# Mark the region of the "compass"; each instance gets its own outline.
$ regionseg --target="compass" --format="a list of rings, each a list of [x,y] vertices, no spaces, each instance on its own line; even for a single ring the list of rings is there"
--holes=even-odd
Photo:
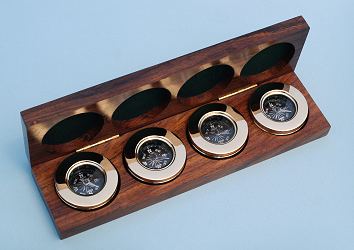
[[[236,125],[231,119],[224,115],[212,115],[202,120],[200,128],[200,132],[203,138],[207,141],[214,144],[220,145],[228,143],[229,141],[233,139],[236,133]]]
[[[134,177],[143,182],[151,184],[161,184],[172,180],[178,176],[182,171],[184,167],[186,159],[186,150],[181,140],[171,132],[165,129],[156,127],[142,129],[135,133],[128,141],[124,149],[124,162],[128,170]]]
[[[248,137],[248,127],[247,123],[241,114],[240,114],[230,106],[220,103],[210,103],[212,104],[207,104],[201,107],[194,112],[189,119],[187,133],[189,140],[194,148],[200,153],[212,158],[224,158],[232,156],[240,152],[245,145]]]
[[[293,118],[296,113],[296,105],[294,101],[289,97],[283,94],[272,94],[274,95],[270,95],[264,99],[262,107],[262,110],[267,117],[272,120],[282,122],[288,121]]]
[[[106,178],[104,173],[101,167],[99,167],[95,164],[90,163],[86,162],[79,165],[70,171],[68,179],[68,185],[73,192],[79,195],[86,196],[90,196],[96,194],[101,191],[105,184]]]
[[[256,125],[266,132],[277,135],[288,135],[296,132],[305,125],[308,115],[308,104],[303,94],[293,86],[288,84],[276,82],[263,84],[257,88],[250,98],[249,105],[251,115]]]
[[[172,145],[166,141],[159,139],[154,139],[145,141],[140,145],[138,145],[138,152],[137,156],[139,163],[148,169],[153,170],[160,170],[168,167],[174,158],[174,151]]]
[[[118,190],[119,182],[119,176],[117,171],[113,165],[108,159],[97,153],[91,152],[79,152],[69,156],[60,163],[55,174],[55,185],[56,191],[60,199],[66,204],[73,208],[81,210],[89,210],[96,209],[103,206],[113,199]]]

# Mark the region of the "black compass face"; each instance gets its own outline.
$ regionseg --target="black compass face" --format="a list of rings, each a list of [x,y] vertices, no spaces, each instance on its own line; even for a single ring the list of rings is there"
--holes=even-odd
[[[224,116],[220,115],[214,115],[205,119],[202,123],[200,128],[200,132],[203,138],[207,141],[211,143],[219,145],[228,143],[229,141],[233,139],[236,133],[236,127],[232,121],[228,118]]]
[[[83,196],[90,196],[96,194],[101,191],[105,184],[105,174],[97,167],[93,165],[88,164],[84,164],[73,169],[69,176],[68,181],[69,186],[72,191],[77,194]]]
[[[296,106],[294,102],[288,97],[284,95],[280,94],[275,94],[269,96],[264,99],[263,106],[263,111],[266,116],[273,121],[284,122],[291,120],[294,116],[296,112]]]
[[[152,170],[160,170],[165,168],[173,161],[174,157],[174,152],[170,145],[163,141],[158,139],[153,139],[145,142],[139,147],[137,156],[138,158],[139,163],[146,168]]]

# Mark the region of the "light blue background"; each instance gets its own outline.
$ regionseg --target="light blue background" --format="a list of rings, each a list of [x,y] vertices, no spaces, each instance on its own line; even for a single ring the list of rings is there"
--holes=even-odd
[[[220,1],[79,1],[0,1],[0,106],[2,110],[0,136],[1,177],[0,198],[0,249],[267,249],[354,249],[354,131],[354,62],[354,6],[353,1]],[[302,14],[312,27],[298,64],[297,73],[332,125],[331,133],[326,137],[166,201],[62,241],[58,237],[53,224],[32,178],[29,164],[24,153],[19,112],[27,108],[164,61],[290,18]]]

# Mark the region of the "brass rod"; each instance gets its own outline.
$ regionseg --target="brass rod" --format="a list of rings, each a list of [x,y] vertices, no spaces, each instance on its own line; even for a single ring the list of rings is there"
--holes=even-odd
[[[83,151],[90,148],[97,146],[106,142],[110,141],[119,137],[119,134],[115,135],[106,139],[102,140],[90,145],[84,147],[77,150],[75,151],[78,152]]]
[[[230,97],[243,92],[258,86],[258,84],[253,84],[249,86],[238,90],[234,92],[228,94],[224,96],[218,98],[219,101]]]

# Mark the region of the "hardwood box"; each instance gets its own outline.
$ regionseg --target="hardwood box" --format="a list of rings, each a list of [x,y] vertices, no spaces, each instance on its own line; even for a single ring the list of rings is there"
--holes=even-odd
[[[326,135],[331,127],[294,71],[309,30],[306,21],[300,16],[274,25],[212,46],[95,86],[32,108],[22,111],[23,131],[27,155],[30,161],[34,178],[55,224],[60,238],[65,238],[169,198],[236,171]],[[54,178],[58,165],[67,157],[78,151],[86,151],[100,153],[113,163],[120,176],[120,186],[116,197],[109,203],[101,208],[90,211],[80,211],[66,205],[57,195],[54,184]],[[143,183],[131,176],[124,164],[122,154],[125,144],[132,134],[145,127],[161,127],[171,131],[178,136],[186,147],[187,157],[184,169],[177,178],[165,184],[151,185]],[[237,109],[247,121],[249,132],[247,144],[239,154],[225,159],[211,159],[200,154],[191,146],[186,134],[186,128],[189,117],[201,105],[214,102],[224,103]],[[283,82],[295,87],[305,96],[309,111],[307,122],[300,130],[293,134],[285,136],[277,136],[263,131],[254,123],[249,110],[249,99],[257,87],[270,82]]]

